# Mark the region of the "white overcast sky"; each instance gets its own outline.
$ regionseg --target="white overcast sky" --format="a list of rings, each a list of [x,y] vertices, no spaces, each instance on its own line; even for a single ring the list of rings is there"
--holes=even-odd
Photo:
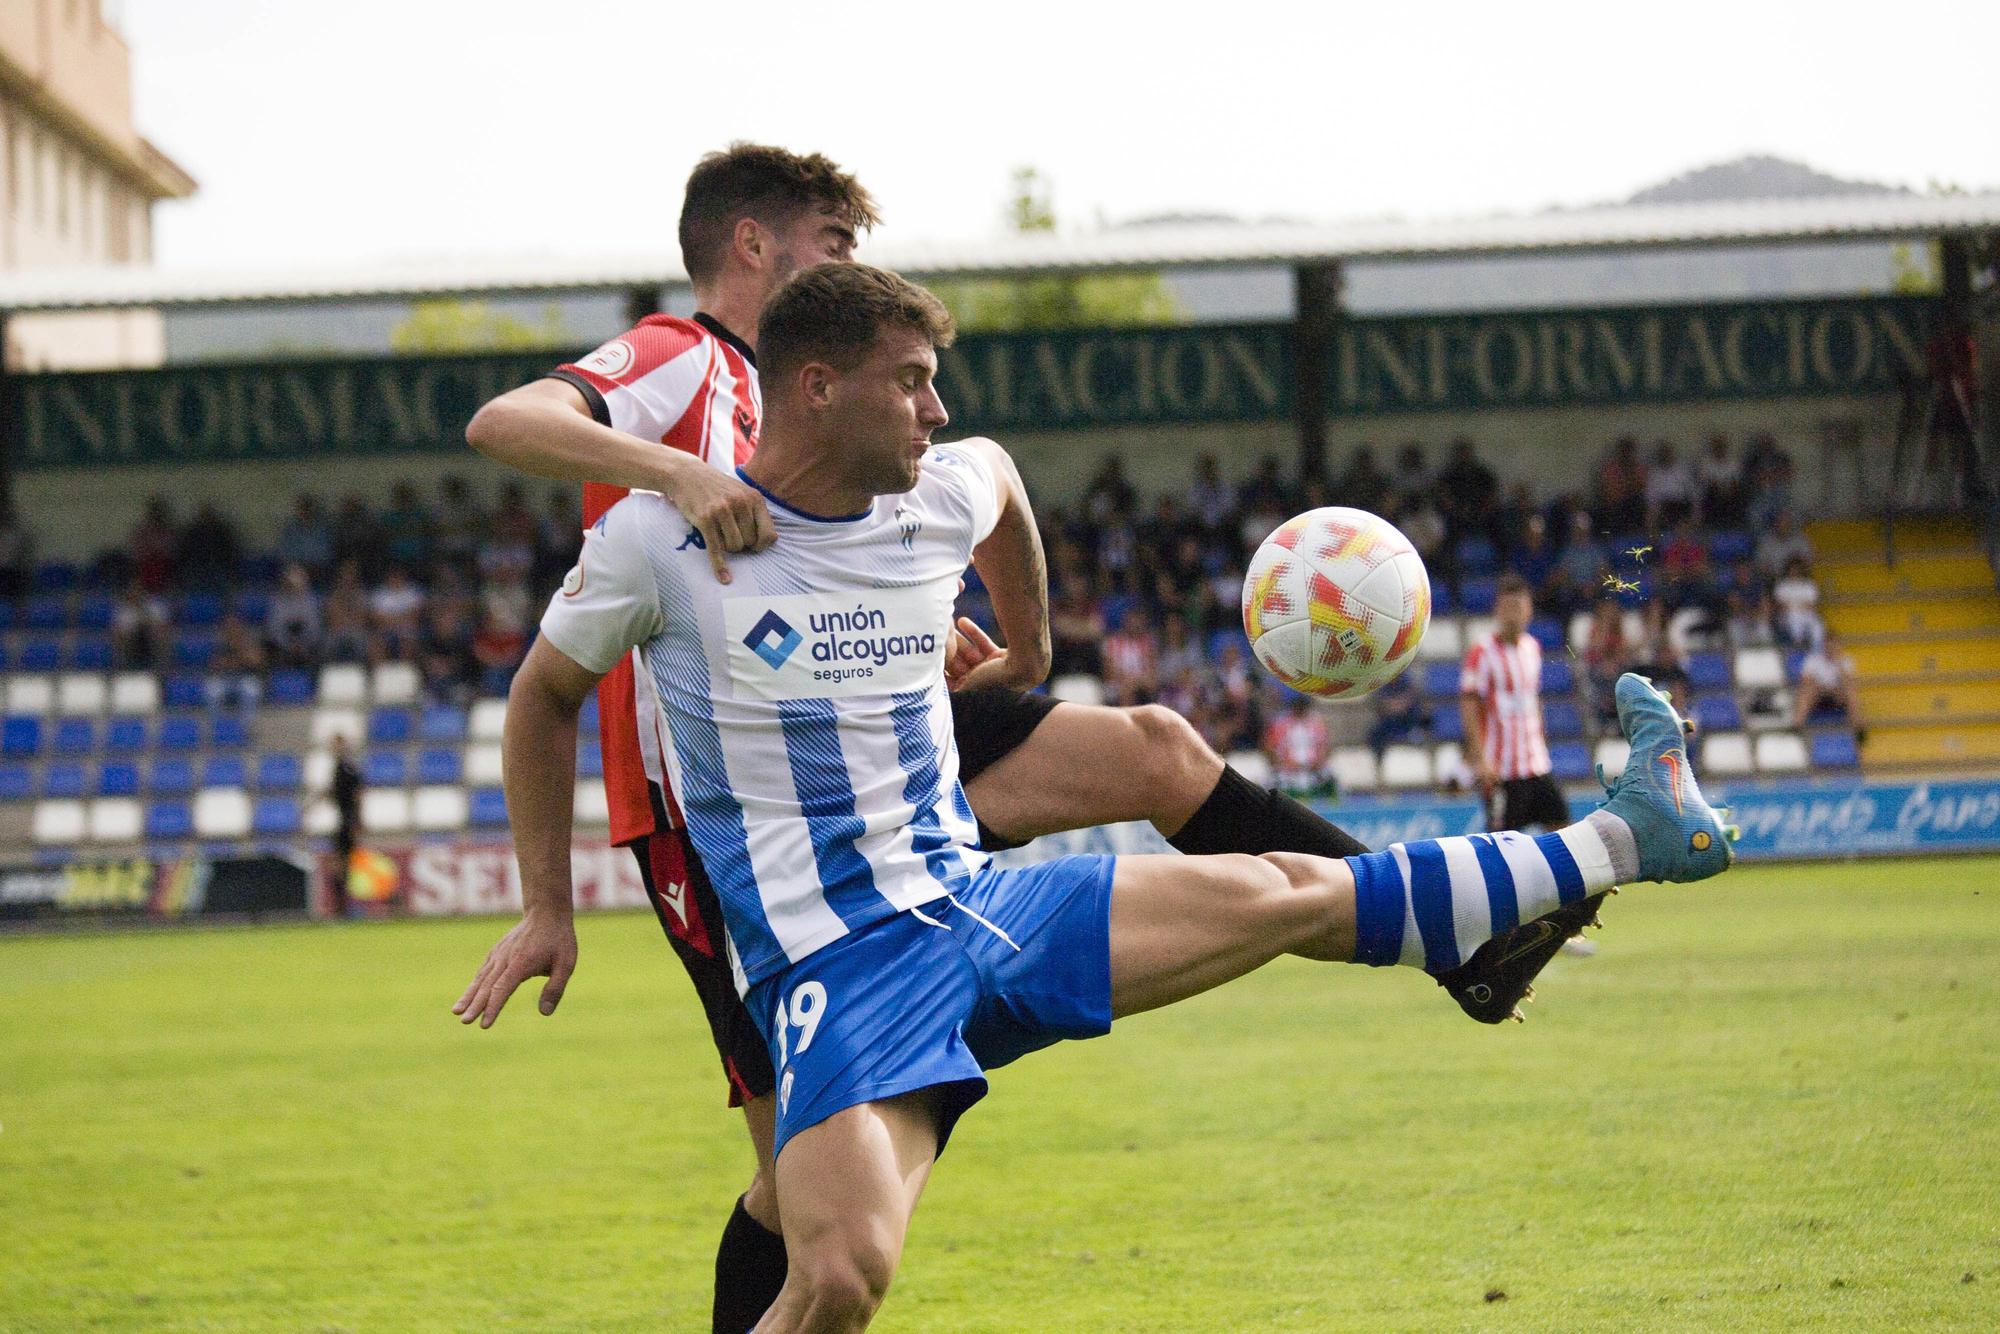
[[[176,268],[332,264],[447,253],[593,253],[671,247],[682,182],[699,153],[740,137],[823,151],[860,173],[885,206],[885,234],[912,239],[992,235],[1013,166],[1034,163],[1051,176],[1065,223],[1189,210],[1318,218],[1463,215],[1610,200],[1689,168],[1749,152],[1773,152],[1836,173],[1922,187],[1931,178],[2000,189],[2000,1],[1904,0],[1896,6],[1737,0],[1732,3],[1317,3],[893,3],[700,5],[659,0],[349,0],[337,5],[244,0],[122,0],[122,25],[134,52],[139,126],[201,182],[196,198],[158,210],[157,259]]]

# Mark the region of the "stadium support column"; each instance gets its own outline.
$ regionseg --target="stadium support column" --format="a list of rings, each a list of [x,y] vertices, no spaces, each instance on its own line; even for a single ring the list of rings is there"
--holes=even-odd
[[[1298,468],[1300,477],[1324,474],[1326,462],[1328,405],[1326,393],[1331,346],[1339,323],[1343,277],[1338,261],[1317,261],[1295,266],[1295,418],[1298,430]]]

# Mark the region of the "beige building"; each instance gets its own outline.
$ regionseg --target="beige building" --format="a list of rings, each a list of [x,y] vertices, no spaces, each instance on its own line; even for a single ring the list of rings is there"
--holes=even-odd
[[[130,54],[122,36],[104,17],[99,0],[0,0],[0,270],[151,263],[154,201],[191,195],[196,184],[187,173],[137,132],[132,119]],[[9,322],[4,353],[7,366],[18,370],[156,364],[162,357],[161,323],[153,311],[21,318]]]

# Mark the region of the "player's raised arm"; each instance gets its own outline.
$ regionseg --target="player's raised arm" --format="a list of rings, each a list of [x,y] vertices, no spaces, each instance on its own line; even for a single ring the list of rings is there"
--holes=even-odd
[[[1006,650],[996,651],[951,683],[958,689],[990,684],[1025,689],[1040,684],[1047,676],[1052,658],[1046,558],[1023,482],[1009,454],[991,439],[972,439],[958,445],[984,462],[995,490],[996,518],[992,530],[974,550],[973,561],[989,593]],[[968,638],[986,639],[974,623],[962,619],[959,632]]]

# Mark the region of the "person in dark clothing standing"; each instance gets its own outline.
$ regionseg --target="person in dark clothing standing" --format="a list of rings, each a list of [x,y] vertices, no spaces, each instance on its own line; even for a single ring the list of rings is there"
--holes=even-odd
[[[362,776],[353,758],[346,735],[336,734],[332,740],[332,753],[335,763],[328,794],[333,802],[338,816],[334,842],[334,863],[331,876],[332,915],[343,918],[349,914],[349,882],[353,854],[359,829]]]

